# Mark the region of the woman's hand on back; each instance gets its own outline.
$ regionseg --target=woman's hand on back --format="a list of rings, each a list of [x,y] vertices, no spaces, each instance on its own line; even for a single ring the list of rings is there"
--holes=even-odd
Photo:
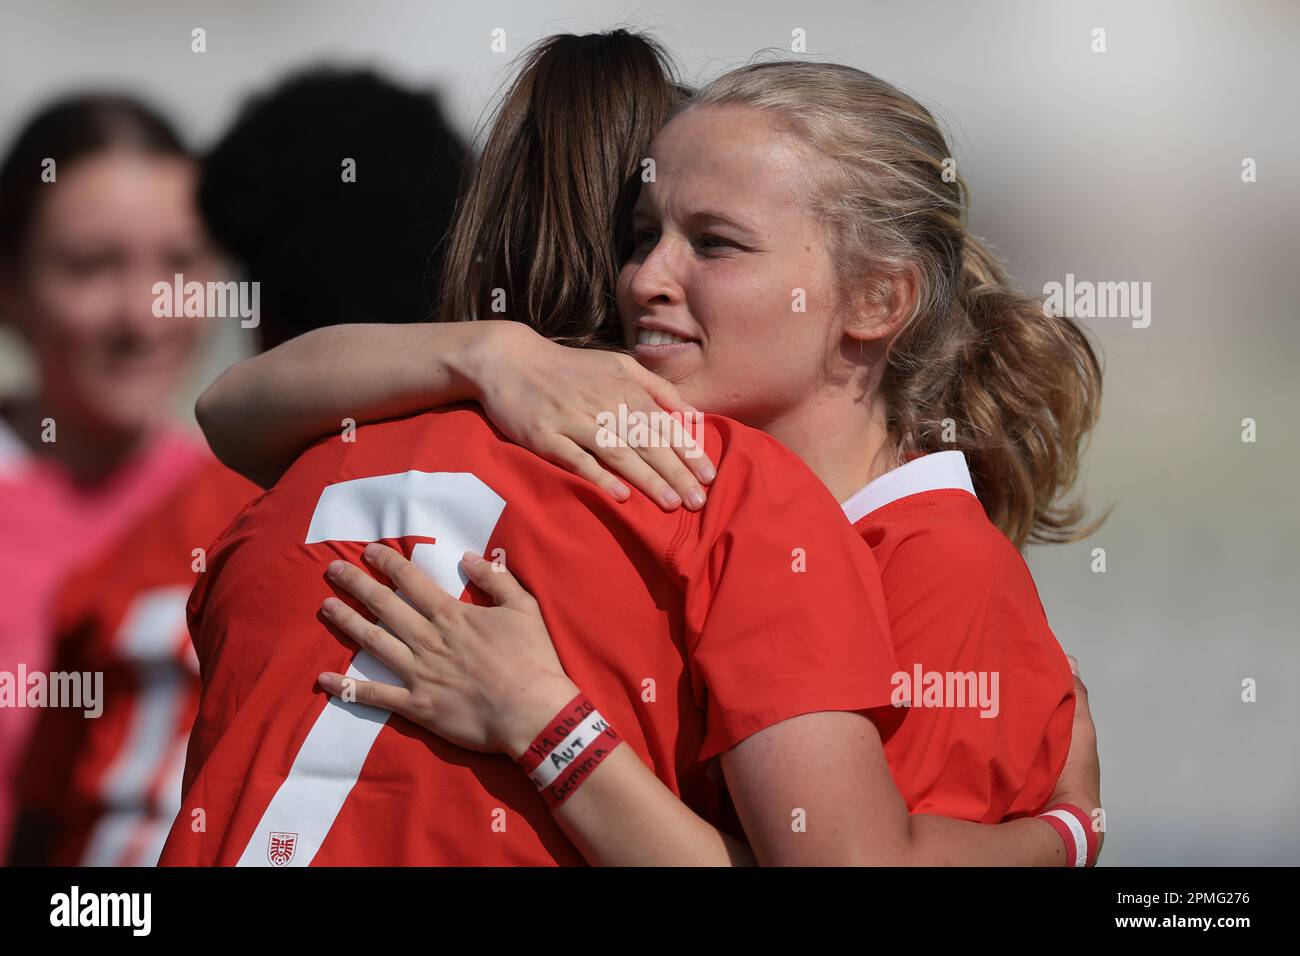
[[[326,575],[334,585],[360,601],[377,619],[372,623],[339,598],[327,598],[321,610],[324,619],[390,668],[402,682],[402,686],[350,678],[332,671],[320,674],[319,685],[332,695],[393,711],[456,745],[479,752],[498,752],[517,759],[549,721],[578,691],[562,667],[536,601],[505,568],[468,553],[461,565],[469,579],[495,602],[490,608],[463,602],[439,587],[430,577],[394,549],[371,543],[363,552],[366,562],[388,578],[401,594],[354,565],[340,560],[331,563]]]
[[[630,355],[602,350],[571,348],[549,341],[520,323],[497,321],[488,333],[478,337],[478,349],[465,369],[488,416],[509,440],[595,484],[620,501],[631,494],[619,476],[670,512],[684,503],[688,509],[698,510],[706,500],[703,486],[714,480],[715,467],[681,421],[698,420],[698,412],[684,402],[674,385],[643,368]],[[635,446],[599,423],[598,416],[610,415],[616,423],[633,413],[662,416],[652,420],[672,433],[651,446]]]

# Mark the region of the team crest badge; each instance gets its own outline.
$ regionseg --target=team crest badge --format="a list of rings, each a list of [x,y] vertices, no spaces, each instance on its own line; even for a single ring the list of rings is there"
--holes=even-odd
[[[292,861],[295,853],[298,837],[298,833],[271,832],[269,836],[268,853],[269,862],[274,866],[279,867],[285,866]]]

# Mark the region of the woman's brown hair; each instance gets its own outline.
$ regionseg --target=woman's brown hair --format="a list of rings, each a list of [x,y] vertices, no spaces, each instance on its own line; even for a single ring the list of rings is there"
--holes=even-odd
[[[880,293],[884,281],[906,270],[916,278],[916,303],[889,346],[881,383],[891,437],[901,458],[955,448],[965,453],[977,495],[991,520],[1015,543],[1072,541],[1096,527],[1080,527],[1085,512],[1079,500],[1061,501],[1077,480],[1082,447],[1099,414],[1102,378],[1101,365],[1082,328],[1070,319],[1048,315],[1039,301],[1016,290],[998,260],[967,228],[968,193],[964,180],[952,173],[952,151],[927,108],[880,78],[844,65],[801,62],[751,64],[723,75],[700,91],[689,108],[735,105],[767,111],[809,144],[821,157],[812,198],[813,211],[831,227],[830,245],[842,291]]]
[[[490,118],[491,128],[471,181],[461,200],[445,261],[440,319],[501,318],[525,322],[543,335],[569,345],[610,347],[620,344],[615,297],[621,240],[640,186],[641,164],[652,140],[681,95],[669,57],[652,39],[622,29],[603,34],[549,36],[526,53],[523,68]]]

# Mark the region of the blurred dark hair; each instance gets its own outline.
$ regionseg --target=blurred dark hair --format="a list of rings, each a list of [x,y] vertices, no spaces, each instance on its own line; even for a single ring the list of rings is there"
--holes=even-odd
[[[603,34],[549,36],[526,53],[522,69],[491,116],[490,131],[473,178],[459,208],[449,249],[441,299],[440,319],[501,318],[525,322],[545,336],[574,346],[620,346],[615,298],[621,246],[640,187],[641,161],[647,156],[649,144],[682,95],[669,56],[652,38],[619,29]],[[504,312],[492,312],[496,288],[504,291]]]
[[[409,322],[431,317],[441,274],[441,246],[449,227],[468,152],[431,95],[402,88],[368,70],[313,68],[293,75],[275,88],[252,99],[206,159],[200,187],[200,208],[216,240],[247,267],[247,279],[261,282],[262,344],[267,349],[312,328],[346,322]],[[356,182],[342,181],[344,158],[356,160]]]
[[[189,157],[188,151],[173,126],[149,105],[123,93],[74,94],[48,105],[31,117],[19,132],[0,166],[0,269],[13,273],[21,266],[28,233],[47,183],[42,181],[43,161],[48,158],[55,160],[57,173],[65,173],[76,161],[114,149],[133,150],[149,154]]]

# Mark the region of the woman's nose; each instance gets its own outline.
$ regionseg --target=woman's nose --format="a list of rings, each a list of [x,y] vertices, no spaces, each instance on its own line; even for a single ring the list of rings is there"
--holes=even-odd
[[[118,284],[116,315],[119,325],[138,335],[146,335],[156,331],[165,321],[182,321],[184,314],[184,298],[176,299],[172,275],[164,277],[157,274],[157,270],[136,268],[125,270]],[[155,290],[155,282],[165,282],[168,287],[168,293],[161,297]]]
[[[670,302],[680,299],[680,285],[676,276],[676,257],[670,243],[660,240],[634,271],[631,282],[631,290],[635,298],[639,303],[648,305],[654,302]]]

